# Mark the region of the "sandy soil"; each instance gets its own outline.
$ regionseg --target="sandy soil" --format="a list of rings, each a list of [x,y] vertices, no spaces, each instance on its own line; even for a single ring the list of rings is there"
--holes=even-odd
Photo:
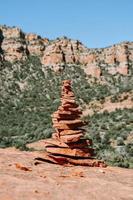
[[[99,113],[103,113],[105,111],[112,112],[116,110],[117,109],[123,109],[128,108],[126,109],[131,109],[133,108],[133,104],[132,97],[129,96],[129,98],[125,100],[112,103],[110,99],[110,97],[107,97],[104,103],[100,103],[100,101],[93,101],[88,104],[83,111],[83,116],[92,115],[94,114],[94,110],[98,112]]]
[[[93,168],[77,166],[69,167],[65,167],[43,162],[38,162],[33,159],[38,156],[38,152],[23,152],[16,150],[12,148],[6,149],[0,149],[0,200],[133,200],[133,170],[129,169],[124,169],[115,167],[99,168]]]

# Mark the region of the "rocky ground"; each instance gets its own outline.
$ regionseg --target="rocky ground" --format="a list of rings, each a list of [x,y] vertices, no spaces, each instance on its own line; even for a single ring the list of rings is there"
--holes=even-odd
[[[69,200],[67,199],[76,200],[89,200],[87,199],[94,200],[129,200],[133,200],[133,170],[129,169],[124,169],[116,167],[98,168],[93,168],[77,166],[71,167],[65,167],[44,162],[33,160],[40,155],[39,151],[30,152],[20,151],[13,148],[8,148],[6,149],[0,149],[0,200],[42,200],[46,199],[51,200]]]

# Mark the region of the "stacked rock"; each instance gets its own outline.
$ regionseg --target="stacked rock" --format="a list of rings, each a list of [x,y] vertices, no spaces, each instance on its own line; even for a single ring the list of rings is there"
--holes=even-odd
[[[83,128],[84,124],[81,120],[80,117],[82,113],[75,101],[75,97],[73,91],[72,93],[71,85],[71,81],[69,80],[64,80],[63,82],[61,98],[61,105],[56,112],[53,113],[52,118],[53,126],[56,132],[52,134],[52,138],[45,141],[45,146],[48,153],[46,160],[48,160],[55,163],[62,164],[69,164],[67,163],[78,165],[99,166],[105,166],[104,162],[96,160],[93,158],[94,154],[94,150],[92,147],[92,142],[91,140],[83,139],[85,132]]]

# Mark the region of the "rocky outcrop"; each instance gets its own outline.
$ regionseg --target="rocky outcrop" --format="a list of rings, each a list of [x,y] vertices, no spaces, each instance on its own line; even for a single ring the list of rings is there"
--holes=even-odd
[[[86,49],[79,41],[73,41],[69,39],[65,38],[60,38],[62,39],[55,40],[53,43],[46,47],[46,49],[42,58],[42,63],[46,66],[54,66],[58,64],[59,65],[66,64],[79,64],[80,62],[80,53],[85,53],[83,52],[87,51],[87,47]]]
[[[35,34],[27,34],[26,36],[25,34],[25,38],[27,46],[27,47],[29,54],[34,55],[41,57],[42,56],[45,49],[45,47],[49,42],[49,40],[44,38],[44,39],[39,36]]]
[[[0,26],[0,59],[5,58],[4,59],[9,61],[22,60],[26,59],[30,55],[40,56],[39,57],[44,67],[51,67],[55,71],[59,71],[67,64],[71,65],[73,64],[82,65],[86,73],[95,77],[98,78],[102,75],[102,70],[105,69],[111,74],[119,73],[123,75],[127,75],[128,73],[129,62],[133,60],[133,42],[125,42],[105,48],[93,49],[95,48],[86,48],[82,43],[77,40],[72,40],[65,37],[61,38],[51,41],[46,38],[43,38],[35,34],[27,34],[23,33],[21,29],[14,27]]]
[[[42,56],[45,49],[45,47],[49,42],[49,40],[45,38],[41,38],[41,37],[35,34],[27,34],[23,33],[21,29],[16,27],[14,27],[0,26],[0,37],[2,40],[0,39],[0,46],[1,50],[0,52],[4,59],[8,61],[13,62],[18,60],[22,60],[26,59],[29,55],[33,55],[41,57]]]
[[[26,43],[24,39],[25,36],[21,30],[21,29],[14,27],[16,28],[9,28],[4,26],[4,27],[1,28],[1,32],[3,39],[2,44],[1,42],[1,47],[4,59],[8,61],[12,61],[25,59],[27,55]]]
[[[83,137],[85,133],[83,128],[80,128],[85,124],[81,121],[80,117],[81,113],[82,113],[75,101],[74,93],[72,92],[71,87],[71,81],[66,79],[63,83],[62,89],[61,104],[56,112],[54,112],[52,116],[53,126],[56,132],[52,134],[52,138],[45,141],[45,146],[48,153],[48,154],[45,158],[45,159],[54,163],[61,164],[85,165],[90,166],[101,166],[105,167],[106,166],[104,162],[93,159],[94,155],[94,150],[92,147],[92,141],[90,140],[83,139]]]

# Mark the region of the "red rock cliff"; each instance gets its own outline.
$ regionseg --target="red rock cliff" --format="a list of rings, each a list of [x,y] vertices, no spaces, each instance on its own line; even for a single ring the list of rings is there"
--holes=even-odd
[[[48,66],[53,68],[53,70],[58,71],[63,65],[68,64],[79,64],[83,66],[86,73],[95,77],[99,78],[101,74],[101,66],[106,68],[110,74],[114,74],[119,73],[124,75],[128,75],[128,69],[129,61],[133,61],[133,42],[125,42],[105,48],[93,49],[86,48],[82,43],[77,40],[72,40],[65,37],[51,41],[46,38],[43,38],[35,34],[27,34],[23,33],[21,29],[16,27],[12,27],[0,26],[0,60],[4,59],[9,61],[22,60],[26,59],[28,55],[34,55],[39,56],[41,61],[44,66]]]

